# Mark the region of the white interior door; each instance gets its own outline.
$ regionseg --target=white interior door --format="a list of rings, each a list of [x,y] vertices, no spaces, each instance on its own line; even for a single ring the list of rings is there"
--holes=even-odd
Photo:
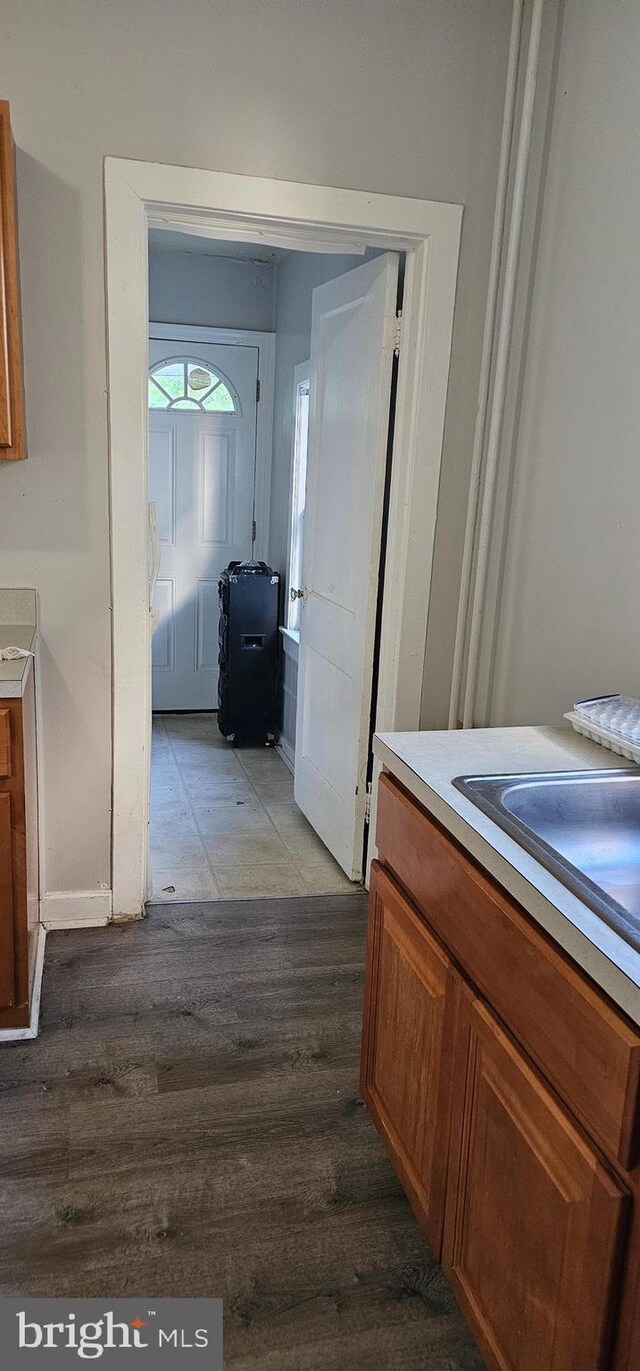
[[[152,645],[152,698],[154,710],[209,710],[217,708],[218,656],[218,576],[230,560],[251,558],[253,542],[257,386],[259,351],[255,346],[151,341],[149,347],[149,499],[154,501],[162,555],[152,602],[158,618]]]
[[[398,255],[388,252],[313,291],[309,436],[298,679],[295,766],[295,799],[331,852],[352,880],[362,877],[372,678],[393,350],[395,341]]]

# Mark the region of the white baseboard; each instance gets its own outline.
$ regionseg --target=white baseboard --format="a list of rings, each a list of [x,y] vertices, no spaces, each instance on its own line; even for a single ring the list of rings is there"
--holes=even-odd
[[[275,749],[293,775],[295,772],[295,754],[289,743],[284,737],[280,737]]]
[[[40,906],[40,919],[47,930],[105,926],[112,920],[112,891],[103,889],[90,891],[48,892],[41,897]]]
[[[21,1028],[9,1028],[0,1030],[0,1043],[18,1042],[35,1039],[38,1035],[39,1019],[46,934],[45,928],[40,923],[38,927],[30,991],[31,1011],[29,1025]]]

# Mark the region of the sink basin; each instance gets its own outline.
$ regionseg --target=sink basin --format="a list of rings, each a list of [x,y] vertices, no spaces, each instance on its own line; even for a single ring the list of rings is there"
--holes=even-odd
[[[518,775],[457,777],[453,784],[595,912],[630,945],[640,952],[640,766],[621,769]]]

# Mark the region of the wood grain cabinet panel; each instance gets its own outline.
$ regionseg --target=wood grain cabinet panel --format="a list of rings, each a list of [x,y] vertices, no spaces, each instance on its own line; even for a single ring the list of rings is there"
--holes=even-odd
[[[35,754],[36,729],[34,675],[30,670],[22,698],[0,698],[0,755],[4,719],[10,746],[10,764],[5,774],[0,770],[0,1030],[28,1027],[30,1020],[30,968],[34,965],[38,917],[37,788]]]
[[[433,1251],[438,1254],[441,1247],[448,1133],[451,1058],[456,988],[449,959],[387,874],[375,862],[372,869],[361,1087],[364,1098],[378,1126]]]
[[[0,793],[0,1007],[5,1008],[14,1004],[14,906],[12,864],[12,847],[11,802],[10,795]]]
[[[0,705],[0,780],[8,777],[11,773],[11,746],[10,711]]]
[[[629,1197],[487,1008],[466,986],[461,995],[453,1137],[450,1164],[443,1263],[459,1300],[492,1367],[504,1371],[601,1371],[608,1366],[617,1279]]]
[[[26,457],[26,430],[24,404],[17,211],[14,152],[9,103],[0,100],[0,460],[19,460]]]

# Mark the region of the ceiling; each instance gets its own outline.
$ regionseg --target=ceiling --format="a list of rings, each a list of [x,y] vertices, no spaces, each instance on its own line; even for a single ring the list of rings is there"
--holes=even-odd
[[[288,249],[243,241],[239,242],[206,237],[181,231],[158,228],[149,228],[149,249],[164,251],[176,251],[201,255],[209,255],[265,263],[277,263],[288,255]]]

